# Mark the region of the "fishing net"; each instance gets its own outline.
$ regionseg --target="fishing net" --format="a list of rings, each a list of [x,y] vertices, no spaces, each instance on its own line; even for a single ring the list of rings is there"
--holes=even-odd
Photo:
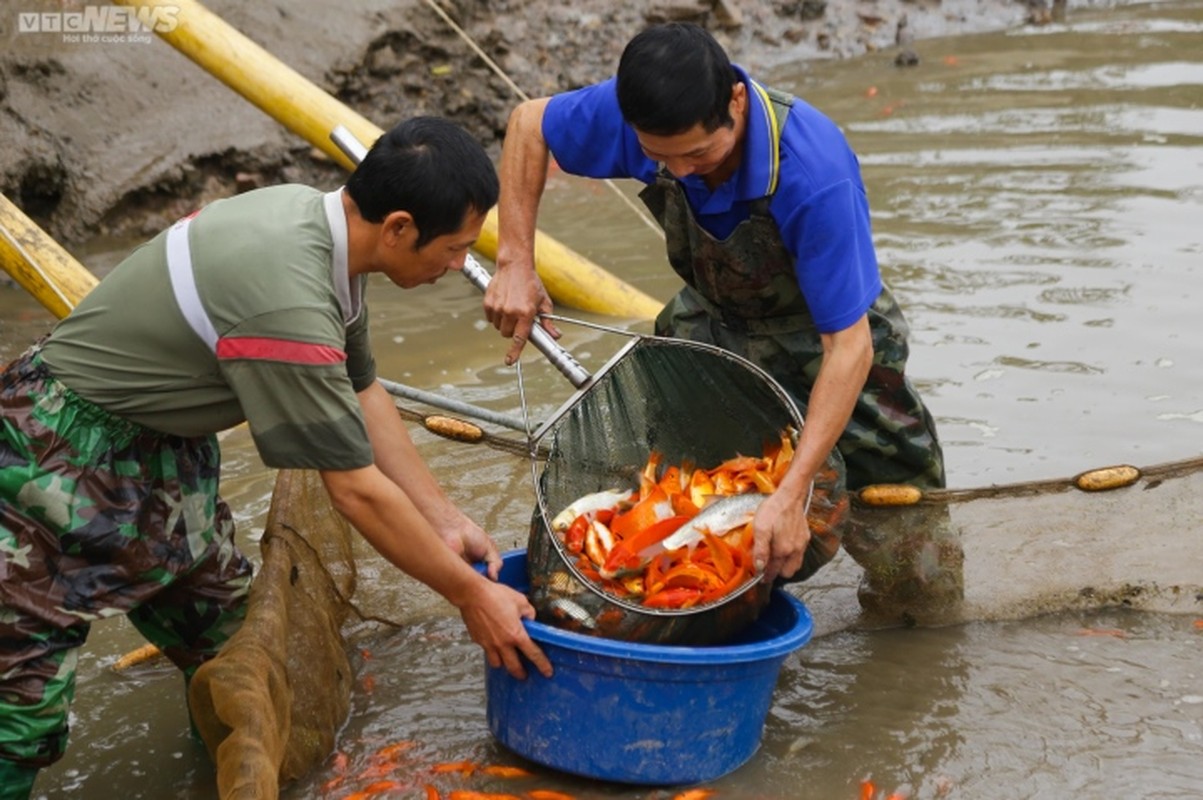
[[[580,632],[641,643],[698,645],[723,641],[754,620],[769,599],[772,585],[754,579],[712,603],[677,609],[652,608],[607,591],[578,566],[578,559],[552,530],[552,518],[579,498],[599,491],[636,488],[650,453],[657,452],[665,464],[715,465],[737,456],[757,456],[788,432],[800,430],[803,420],[792,400],[768,375],[742,358],[710,345],[656,337],[637,337],[620,350],[594,378],[532,435],[532,444],[547,452],[536,486],[536,506],[532,519],[527,558],[531,599],[541,621]],[[835,555],[848,509],[842,461],[833,453],[813,485],[808,514],[813,536],[799,579],[808,576]]]
[[[216,765],[220,798],[254,800],[277,797],[279,785],[307,774],[333,752],[336,732],[347,718],[353,676],[342,632],[352,610],[349,598],[355,593],[356,573],[350,526],[332,507],[316,471],[281,471],[278,476],[262,545],[262,564],[252,587],[247,621],[216,657],[200,667],[190,685],[189,704],[193,720]]]
[[[1203,457],[1140,468],[1125,466],[1099,468],[1068,479],[1052,479],[970,489],[930,490],[903,506],[865,502],[877,487],[867,487],[854,498],[852,518],[842,543],[863,570],[857,596],[870,621],[938,626],[968,621],[1022,619],[1053,612],[1118,607],[1170,613],[1198,614],[1203,607],[1202,528],[1199,523],[1199,499],[1203,494]]]

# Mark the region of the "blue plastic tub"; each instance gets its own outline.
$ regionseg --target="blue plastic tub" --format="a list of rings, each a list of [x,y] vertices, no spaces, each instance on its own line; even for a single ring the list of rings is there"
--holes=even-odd
[[[717,779],[744,764],[757,750],[783,659],[810,640],[813,624],[805,605],[789,594],[776,589],[760,617],[734,641],[719,646],[689,647],[636,644],[576,634],[535,622],[525,623],[529,634],[549,657],[556,674],[547,680],[531,668],[525,681],[513,679],[503,668],[486,668],[487,716],[490,731],[503,746],[534,762],[573,774],[615,782],[651,785],[689,784]],[[523,592],[527,584],[525,549],[505,554],[500,581]]]

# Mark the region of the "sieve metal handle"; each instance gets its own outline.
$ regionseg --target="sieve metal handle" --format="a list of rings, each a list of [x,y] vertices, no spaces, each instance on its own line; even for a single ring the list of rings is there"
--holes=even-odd
[[[367,154],[368,148],[362,143],[343,125],[338,125],[331,131],[330,138],[337,147],[357,166]]]
[[[573,385],[577,389],[581,389],[592,379],[592,375],[536,321],[530,332],[530,341]],[[330,140],[357,166],[369,151],[345,126],[338,125],[331,131]],[[468,254],[462,271],[465,277],[482,292],[486,291],[492,276],[472,255]]]
[[[536,321],[530,331],[530,342],[543,353],[550,363],[568,379],[576,389],[580,389],[591,381],[592,375]],[[472,255],[468,253],[462,271],[465,277],[482,292],[486,291],[491,280],[491,275]]]

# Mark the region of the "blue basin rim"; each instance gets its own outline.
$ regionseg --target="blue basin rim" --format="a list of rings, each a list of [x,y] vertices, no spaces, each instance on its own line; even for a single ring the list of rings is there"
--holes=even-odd
[[[774,598],[764,614],[769,614],[777,603],[786,602],[796,617],[788,629],[763,641],[739,644],[696,647],[640,644],[584,635],[556,628],[536,621],[523,620],[529,636],[538,643],[601,656],[662,664],[736,664],[762,661],[786,655],[806,644],[812,635],[813,622],[809,612],[803,603],[780,588],[772,590]],[[527,585],[525,561],[526,549],[518,549],[504,553],[500,581],[523,592]]]

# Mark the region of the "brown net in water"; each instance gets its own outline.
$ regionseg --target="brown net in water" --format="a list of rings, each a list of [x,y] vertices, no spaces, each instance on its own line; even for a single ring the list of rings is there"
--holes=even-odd
[[[332,507],[317,472],[288,470],[279,472],[262,544],[262,565],[252,587],[247,621],[216,657],[200,667],[190,684],[189,705],[196,725],[216,765],[219,797],[252,800],[277,797],[280,784],[305,775],[333,752],[336,732],[347,718],[353,676],[341,630],[351,611],[356,578],[350,526]]]

